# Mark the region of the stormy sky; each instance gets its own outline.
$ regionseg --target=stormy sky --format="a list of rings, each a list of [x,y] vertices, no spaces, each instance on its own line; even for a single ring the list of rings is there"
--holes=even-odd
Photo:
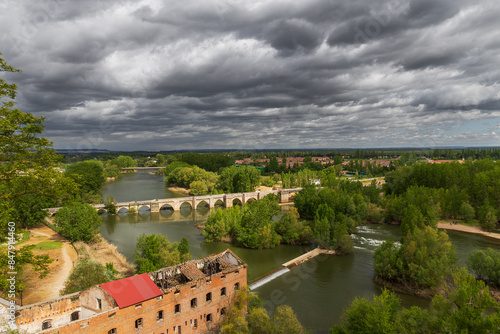
[[[22,110],[47,117],[45,135],[60,149],[159,150],[228,148],[235,149],[382,147],[495,146],[500,144],[500,3],[496,0],[268,0],[166,0],[162,1],[90,0],[2,0],[0,4],[0,51],[10,64],[24,71],[20,74],[2,74],[19,86],[18,107]]]

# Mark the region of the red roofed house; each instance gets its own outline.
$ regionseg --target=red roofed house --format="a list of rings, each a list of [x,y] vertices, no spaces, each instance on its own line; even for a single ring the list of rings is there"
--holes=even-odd
[[[81,333],[123,334],[128,333],[149,333],[161,334],[202,333],[211,329],[225,314],[236,292],[247,283],[247,265],[228,249],[221,253],[190,261],[175,266],[164,268],[154,272],[141,274],[92,287],[84,291],[64,296],[41,303],[17,307],[16,314],[16,323],[20,329],[30,333],[70,334]]]

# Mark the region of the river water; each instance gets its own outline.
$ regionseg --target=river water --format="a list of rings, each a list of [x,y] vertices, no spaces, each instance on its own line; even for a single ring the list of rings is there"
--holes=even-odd
[[[293,308],[302,324],[311,329],[313,333],[327,333],[329,328],[339,322],[342,312],[355,297],[370,297],[381,292],[381,287],[373,283],[373,255],[376,248],[385,240],[392,238],[396,240],[400,238],[399,227],[390,225],[368,225],[359,228],[359,233],[354,235],[355,249],[353,254],[345,256],[320,256],[280,275],[254,290],[264,302],[267,310],[271,313],[277,305],[286,304]],[[165,211],[158,213],[143,212],[133,215],[122,214],[102,217],[101,235],[113,244],[132,262],[137,237],[142,234],[162,233],[168,237],[171,242],[178,242],[183,236],[189,240],[190,250],[194,258],[220,252],[229,248],[248,264],[249,280],[253,279],[281,266],[281,264],[308,251],[307,246],[288,246],[282,245],[274,249],[264,250],[255,250],[239,248],[225,243],[205,243],[200,231],[195,225],[208,217],[209,209],[201,208],[194,210],[184,208],[177,212]],[[163,177],[141,171],[133,174],[126,174],[119,180],[106,184],[103,190],[103,197],[110,194],[118,201],[147,200],[156,198],[181,197],[185,195],[170,192],[164,185]],[[470,251],[490,247],[500,251],[500,242],[481,236],[449,231],[449,236],[455,247],[460,264],[464,265]],[[416,305],[426,307],[430,302],[413,297],[400,295],[404,306]]]

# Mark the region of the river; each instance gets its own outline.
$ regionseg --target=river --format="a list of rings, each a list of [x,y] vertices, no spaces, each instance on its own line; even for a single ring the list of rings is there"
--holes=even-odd
[[[353,254],[345,256],[321,256],[294,268],[254,290],[264,302],[267,310],[271,313],[277,305],[286,304],[293,308],[302,324],[311,329],[313,333],[327,333],[329,328],[339,322],[342,312],[355,297],[370,297],[381,292],[381,288],[373,282],[373,255],[376,248],[385,240],[392,238],[396,240],[400,238],[399,227],[390,225],[368,225],[359,228],[359,233],[354,235],[355,249]],[[165,211],[158,213],[143,212],[133,215],[102,216],[101,235],[115,245],[132,262],[136,239],[141,234],[161,233],[166,235],[171,242],[178,242],[183,236],[189,240],[190,250],[194,258],[219,252],[229,248],[248,264],[250,280],[279,267],[283,263],[302,254],[309,249],[304,246],[281,246],[268,250],[255,250],[239,248],[225,243],[205,243],[196,224],[207,219],[209,212],[208,208],[200,208],[196,210],[184,209],[175,212]],[[169,191],[164,186],[163,177],[141,171],[133,174],[125,174],[120,180],[105,184],[103,196],[110,194],[118,201],[143,200],[183,196]],[[455,246],[459,264],[463,265],[469,253],[473,250],[491,247],[500,251],[500,242],[482,236],[453,231],[448,231],[451,240]],[[416,305],[426,307],[430,305],[428,301],[413,297],[400,295],[404,306]]]

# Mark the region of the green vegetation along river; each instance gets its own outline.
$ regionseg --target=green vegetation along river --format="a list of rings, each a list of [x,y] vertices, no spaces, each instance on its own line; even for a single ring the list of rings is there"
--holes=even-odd
[[[328,329],[338,322],[343,309],[357,296],[370,297],[381,292],[381,288],[373,282],[373,255],[376,248],[389,237],[399,241],[400,231],[399,226],[387,225],[368,225],[359,228],[359,233],[354,235],[355,249],[353,254],[341,257],[321,256],[294,268],[254,290],[264,300],[266,308],[272,312],[277,305],[286,304],[293,308],[301,322],[315,333],[326,333]],[[205,243],[195,224],[205,220],[210,212],[207,208],[201,208],[197,210],[183,209],[177,212],[163,211],[159,213],[141,212],[135,215],[103,216],[102,236],[117,246],[119,250],[132,262],[136,238],[143,233],[164,233],[172,243],[178,241],[184,236],[189,240],[191,252],[194,258],[218,252],[230,248],[248,264],[251,280],[278,267],[283,263],[302,254],[307,251],[307,247],[282,245],[274,249],[260,250],[242,249],[223,243]],[[127,174],[120,180],[107,185],[103,194],[110,194],[120,201],[143,200],[170,196],[165,190],[162,177],[141,172],[134,174]],[[448,231],[451,240],[455,246],[459,264],[463,265],[468,255],[471,251],[490,247],[500,251],[500,242],[481,236],[452,231]],[[418,298],[400,295],[405,306],[415,305],[427,306],[429,302]]]

